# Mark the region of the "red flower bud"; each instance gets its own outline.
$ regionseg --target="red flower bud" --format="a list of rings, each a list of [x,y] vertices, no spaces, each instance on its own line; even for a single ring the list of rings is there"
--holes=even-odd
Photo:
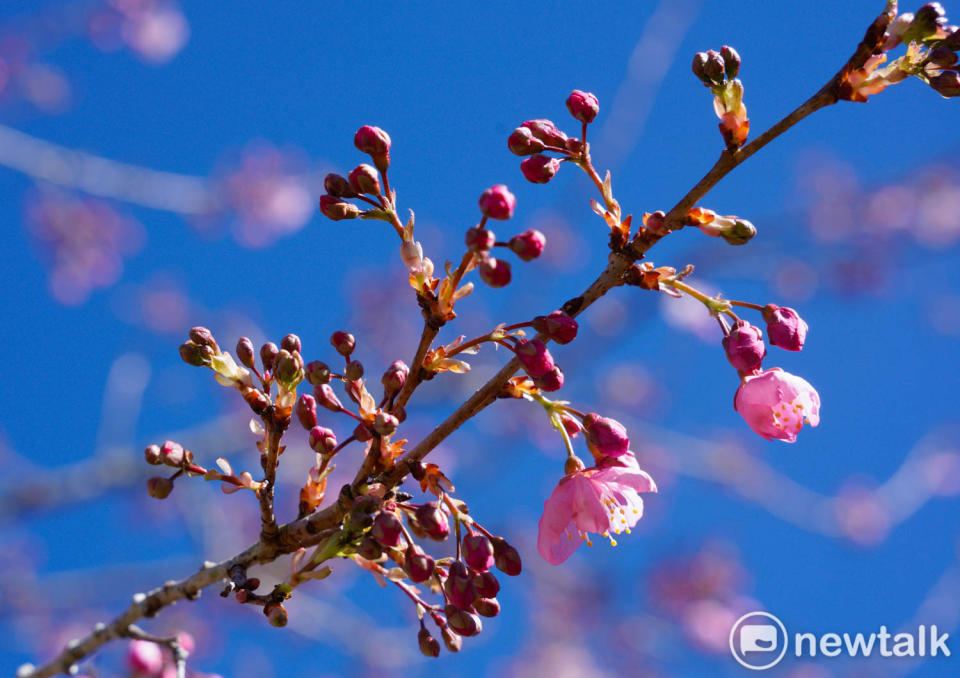
[[[450,565],[447,578],[444,582],[444,591],[449,602],[461,609],[470,609],[477,595],[473,586],[473,577],[468,568],[461,561],[455,561]]]
[[[391,140],[388,134],[378,127],[365,125],[356,132],[354,142],[357,149],[372,156],[375,165],[381,172],[385,172],[389,166],[389,153],[391,146]]]
[[[515,548],[501,538],[494,538],[492,541],[494,549],[496,567],[501,571],[510,576],[515,576],[519,575],[522,569],[522,563],[519,554]]]
[[[268,371],[273,369],[274,362],[279,352],[279,348],[273,342],[268,342],[263,344],[260,350],[261,361],[264,369]]]
[[[467,230],[465,238],[465,242],[468,248],[477,252],[485,252],[490,250],[494,245],[496,241],[496,237],[493,231],[475,226]]]
[[[315,426],[309,431],[309,446],[316,452],[320,454],[325,454],[330,452],[337,447],[337,440],[333,431],[327,428]]]
[[[488,571],[475,573],[473,581],[474,587],[478,597],[485,598],[492,598],[496,596],[500,589],[500,585],[494,574]]]
[[[351,198],[356,197],[357,193],[351,186],[349,181],[344,177],[340,175],[331,173],[327,175],[324,180],[324,189],[329,195],[335,198]]]
[[[241,337],[238,341],[236,347],[236,355],[238,360],[247,368],[253,368],[255,357],[253,344],[249,338],[245,337]]]
[[[297,353],[301,352],[301,342],[299,337],[294,334],[288,334],[281,340],[281,349],[286,350],[292,353],[296,352]]]
[[[345,376],[350,381],[358,381],[364,376],[364,369],[362,363],[353,359],[345,368]]]
[[[403,529],[399,519],[393,512],[386,511],[382,511],[375,517],[370,535],[379,543],[386,548],[397,548],[400,544],[403,533]]]
[[[578,120],[585,123],[592,123],[599,111],[599,105],[597,97],[591,93],[580,91],[582,90],[573,90],[566,100],[566,106],[573,117]]]
[[[545,245],[545,235],[541,232],[535,229],[530,229],[522,233],[514,236],[510,239],[508,244],[510,249],[524,261],[530,261],[540,256],[544,249]]]
[[[332,220],[336,220],[352,219],[358,217],[360,213],[359,208],[355,205],[344,201],[329,195],[324,195],[320,197],[319,208],[324,215]]]
[[[306,379],[311,384],[315,386],[329,383],[330,379],[330,370],[327,364],[321,361],[312,361],[306,365],[305,370]]]
[[[544,343],[538,339],[520,340],[516,347],[515,352],[516,356],[523,366],[528,375],[534,378],[539,377],[548,373],[554,369],[555,365],[552,356]]]
[[[489,218],[499,220],[506,220],[512,218],[516,203],[516,198],[508,189],[506,185],[501,184],[490,187],[480,196],[479,203],[481,213]]]
[[[546,183],[550,181],[559,169],[560,163],[558,159],[549,157],[544,155],[535,154],[521,162],[521,170],[525,178],[532,183]]]
[[[429,632],[425,627],[422,627],[418,633],[418,645],[421,652],[424,656],[431,657],[437,657],[440,652],[440,647],[439,643]]]
[[[385,390],[389,394],[398,393],[403,387],[409,373],[409,367],[402,361],[399,360],[392,363],[383,376],[381,380]]]
[[[422,583],[431,577],[435,569],[435,560],[428,555],[417,545],[412,544],[406,549],[403,568],[412,582],[417,583]]]
[[[315,398],[308,394],[303,394],[298,399],[295,408],[296,414],[302,426],[308,431],[317,425],[317,404]]]
[[[462,544],[465,562],[475,571],[482,572],[489,570],[494,564],[494,558],[492,545],[487,537],[481,534],[465,535]]]
[[[355,337],[350,333],[342,331],[337,331],[332,334],[330,338],[331,343],[337,352],[344,356],[348,356],[354,351],[356,343]]]
[[[446,539],[450,532],[449,523],[445,512],[441,510],[436,502],[429,502],[416,509],[415,516],[417,521],[430,538],[439,541]]]
[[[151,477],[147,482],[148,494],[152,497],[158,499],[165,499],[172,491],[174,487],[174,482],[168,478],[162,477]]]
[[[441,629],[444,644],[448,651],[455,653],[460,651],[462,648],[462,638],[454,632],[451,629],[448,625],[444,624]]]
[[[491,618],[497,616],[501,609],[499,602],[494,598],[478,598],[474,604],[474,608],[478,614],[484,617]]]
[[[624,426],[614,419],[603,417],[595,413],[589,413],[583,419],[582,424],[588,443],[593,451],[601,456],[612,457],[618,457],[628,453],[630,441]]]
[[[564,383],[564,375],[560,368],[555,366],[550,372],[533,379],[534,383],[540,391],[549,392],[560,390]]]
[[[540,140],[534,137],[532,132],[527,127],[519,127],[508,137],[508,148],[517,155],[524,156],[542,152],[545,148],[545,144]]]
[[[509,262],[492,257],[488,257],[479,265],[479,274],[482,280],[488,285],[494,288],[500,288],[506,286],[511,280],[511,270]]]
[[[541,141],[548,146],[564,149],[567,139],[567,135],[558,129],[552,121],[544,119],[536,119],[524,122],[521,127],[529,129],[533,137]]]
[[[359,194],[365,194],[380,195],[381,191],[381,187],[376,169],[368,164],[361,164],[351,171],[348,176],[350,185],[354,191]]]
[[[318,404],[332,411],[338,412],[342,410],[342,405],[332,388],[329,384],[322,384],[314,388],[314,396]]]
[[[732,79],[738,75],[741,63],[741,58],[734,48],[724,45],[721,49],[720,54],[724,64],[724,71],[727,78]]]
[[[375,416],[373,424],[373,429],[379,434],[383,436],[388,436],[393,434],[399,425],[398,418],[387,412],[378,412]]]
[[[787,350],[798,351],[802,349],[808,329],[806,322],[802,319],[794,309],[787,307],[779,307],[773,304],[768,304],[763,311],[763,317],[767,325],[767,333],[771,344]]]
[[[722,343],[730,364],[740,372],[751,372],[760,369],[762,361],[766,354],[766,349],[760,329],[743,320],[739,319],[728,335],[723,338]]]
[[[452,605],[447,605],[444,612],[447,618],[447,622],[450,629],[461,637],[471,637],[479,634],[482,630],[482,624],[478,616]]]
[[[163,463],[169,466],[176,467],[180,467],[183,463],[185,456],[184,448],[178,443],[169,440],[164,442],[160,448],[160,456]]]
[[[577,335],[578,329],[578,322],[572,317],[559,309],[546,316],[537,316],[533,321],[532,326],[538,332],[547,336],[553,341],[559,344],[566,344],[573,340]]]

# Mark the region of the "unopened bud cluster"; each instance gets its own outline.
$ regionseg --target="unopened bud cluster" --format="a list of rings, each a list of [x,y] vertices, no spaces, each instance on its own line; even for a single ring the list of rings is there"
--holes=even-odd
[[[692,69],[694,74],[714,95],[714,109],[720,119],[719,128],[728,149],[735,150],[745,143],[749,132],[749,121],[746,107],[743,103],[743,83],[736,77],[739,73],[741,62],[740,56],[732,47],[724,46],[719,52],[712,50],[697,53],[693,58]]]

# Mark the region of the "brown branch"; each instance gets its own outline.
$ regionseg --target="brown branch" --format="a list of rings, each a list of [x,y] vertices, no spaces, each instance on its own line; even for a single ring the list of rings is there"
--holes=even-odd
[[[265,441],[266,448],[261,456],[261,464],[264,471],[264,479],[263,484],[258,493],[261,515],[261,540],[265,543],[272,543],[276,541],[279,531],[274,511],[274,494],[279,453],[279,446],[282,434],[282,430],[274,422],[272,407],[263,417],[266,432]]]

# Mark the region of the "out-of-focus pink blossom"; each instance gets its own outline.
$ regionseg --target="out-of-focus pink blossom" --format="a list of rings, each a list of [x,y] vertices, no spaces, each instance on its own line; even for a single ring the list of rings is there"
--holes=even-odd
[[[656,485],[650,476],[640,469],[633,454],[629,452],[615,459],[609,458],[597,466],[575,471],[564,476],[545,503],[543,514],[539,522],[538,551],[543,558],[555,566],[563,563],[584,541],[591,543],[587,533],[597,533],[609,538],[615,544],[611,535],[630,530],[642,516],[643,504],[639,492],[656,492]]]
[[[138,3],[137,9],[126,12],[124,21],[121,27],[122,38],[136,54],[146,61],[158,64],[167,62],[179,53],[187,42],[189,35],[189,25],[181,10],[176,4],[169,2]]]
[[[820,399],[818,393],[806,380],[777,368],[773,368],[754,376],[746,376],[735,394],[734,406],[754,432],[768,440],[777,439],[787,442],[795,442],[797,434],[802,428],[804,419],[813,427],[819,424]]]
[[[164,661],[163,653],[160,647],[155,643],[143,640],[132,640],[128,646],[127,655],[127,663],[131,671],[138,676],[155,676],[163,669]]]

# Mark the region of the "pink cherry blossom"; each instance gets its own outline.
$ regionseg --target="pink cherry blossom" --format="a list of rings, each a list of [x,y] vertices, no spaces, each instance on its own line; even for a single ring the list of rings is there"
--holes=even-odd
[[[538,551],[543,558],[555,566],[563,562],[585,541],[592,545],[586,533],[598,533],[610,539],[612,544],[617,544],[611,535],[629,531],[642,516],[643,504],[639,492],[656,492],[656,485],[650,476],[640,469],[633,454],[629,452],[619,457],[606,459],[599,465],[565,475],[545,503],[543,514],[539,522]]]
[[[745,377],[735,395],[734,406],[754,432],[769,440],[776,439],[795,443],[797,433],[802,429],[804,418],[813,427],[819,424],[820,399],[818,393],[806,380],[773,367],[757,375]]]

